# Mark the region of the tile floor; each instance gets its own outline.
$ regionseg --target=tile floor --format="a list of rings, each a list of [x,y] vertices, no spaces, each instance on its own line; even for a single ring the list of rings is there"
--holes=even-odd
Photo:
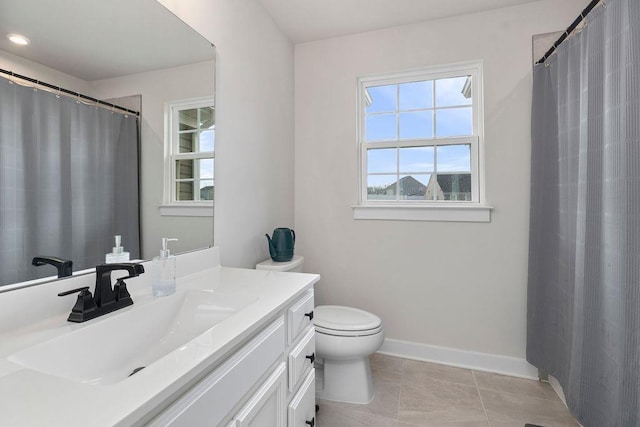
[[[375,394],[374,400],[369,405],[355,405],[321,400],[317,402],[320,408],[317,417],[317,426],[322,427],[412,427],[418,426],[432,427],[523,427],[527,422],[546,427],[575,426],[579,425],[549,385],[541,382],[399,358],[375,354],[370,358]]]

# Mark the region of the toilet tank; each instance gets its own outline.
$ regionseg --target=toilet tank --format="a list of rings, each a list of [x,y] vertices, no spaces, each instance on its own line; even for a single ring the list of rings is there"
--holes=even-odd
[[[295,255],[290,261],[282,262],[276,262],[271,259],[266,260],[257,264],[255,269],[262,270],[266,270],[288,272],[302,272],[302,268],[304,259],[303,256]]]

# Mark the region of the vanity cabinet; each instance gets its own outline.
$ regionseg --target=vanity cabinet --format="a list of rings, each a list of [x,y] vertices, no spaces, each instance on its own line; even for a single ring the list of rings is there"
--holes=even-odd
[[[156,427],[164,426],[179,427],[208,426],[243,427],[307,427],[315,425],[315,371],[313,367],[315,356],[315,345],[313,321],[313,289],[306,292],[251,338],[248,343],[238,349],[224,362],[175,401],[148,425]]]

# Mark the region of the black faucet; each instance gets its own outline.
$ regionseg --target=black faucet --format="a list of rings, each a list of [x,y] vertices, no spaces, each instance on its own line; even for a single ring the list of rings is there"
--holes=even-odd
[[[40,266],[48,264],[52,265],[56,267],[57,271],[58,278],[67,277],[72,275],[72,271],[73,261],[64,259],[58,257],[50,256],[35,256],[32,261],[32,265],[36,266]]]
[[[79,292],[78,298],[68,318],[68,321],[79,323],[92,319],[117,310],[133,304],[133,301],[126,287],[125,279],[136,277],[144,272],[144,268],[141,264],[135,263],[119,263],[115,264],[104,264],[96,266],[96,283],[93,297],[88,287],[79,288],[57,294],[63,296]],[[112,288],[111,279],[111,272],[117,270],[124,270],[128,271],[129,275],[117,279],[116,283]]]

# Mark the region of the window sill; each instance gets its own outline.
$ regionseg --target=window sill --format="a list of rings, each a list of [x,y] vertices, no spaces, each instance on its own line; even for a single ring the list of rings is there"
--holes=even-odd
[[[427,206],[423,205],[361,205],[353,206],[353,211],[354,219],[359,220],[396,220],[419,221],[465,222],[490,222],[492,206],[482,204],[454,203]]]
[[[214,213],[213,204],[209,205],[205,205],[197,204],[193,205],[187,204],[165,204],[159,206],[159,211],[161,216],[207,217],[213,217]]]

